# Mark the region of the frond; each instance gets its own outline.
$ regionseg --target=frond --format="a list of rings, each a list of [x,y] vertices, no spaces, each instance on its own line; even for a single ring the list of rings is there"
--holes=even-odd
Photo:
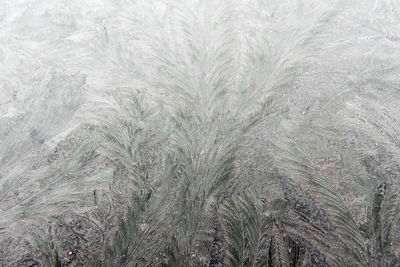
[[[234,104],[241,107],[237,116],[241,116],[243,110],[253,110],[248,104],[260,104],[279,89],[292,83],[295,77],[308,66],[307,56],[310,56],[308,49],[309,39],[318,38],[318,34],[323,31],[325,24],[336,10],[334,5],[319,1],[291,1],[283,2],[272,0],[264,0],[260,1],[249,1],[239,14],[244,18],[245,27],[244,36],[247,40],[241,44],[240,65],[240,71],[236,76],[237,81],[234,93],[236,98]]]
[[[350,262],[358,262],[364,264],[368,262],[368,252],[363,239],[359,231],[358,225],[355,220],[351,212],[338,192],[331,184],[328,177],[315,165],[312,162],[296,143],[289,140],[287,144],[282,144],[278,146],[282,154],[280,156],[282,164],[288,168],[288,170],[298,177],[307,181],[309,191],[321,204],[336,229],[331,233],[346,240],[344,243],[338,242],[337,246],[343,246],[344,250],[348,250],[352,253],[349,254]]]
[[[386,183],[383,183],[378,186],[377,191],[375,195],[374,207],[372,215],[373,217],[373,221],[374,235],[376,244],[375,246],[377,251],[375,251],[379,262],[382,265],[385,261],[388,265],[387,258],[393,255],[393,241],[394,235],[393,231],[395,227],[396,219],[395,214],[397,210],[396,204],[398,203],[398,192],[396,191],[394,186]]]
[[[316,249],[324,254],[325,258],[325,262],[331,266],[342,266],[344,263],[340,257],[346,250],[335,247],[341,253],[335,254],[331,253],[333,243],[334,244],[338,241],[328,234],[333,229],[327,229],[326,225],[322,224],[319,220],[323,219],[322,213],[317,206],[313,207],[312,211],[321,215],[316,218],[310,214],[305,214],[300,211],[300,207],[288,201],[279,198],[273,200],[266,211],[268,215],[268,220],[271,225],[275,225],[279,231],[277,234],[281,234],[284,239],[284,246],[280,248],[283,251],[288,250],[290,266],[297,266],[305,260],[305,252]],[[272,264],[272,258],[269,258],[270,264]],[[303,198],[300,202],[305,202]],[[273,237],[270,241],[273,242]]]
[[[348,102],[347,111],[348,112],[346,125],[352,125],[357,127],[357,129],[362,130],[367,133],[369,133],[370,138],[376,141],[375,143],[382,146],[389,152],[398,157],[400,152],[400,141],[398,138],[400,131],[397,121],[397,117],[400,112],[397,101],[392,96],[396,94],[389,94],[386,96],[381,96],[379,100],[369,99],[363,99],[363,106],[358,105],[356,101],[352,102]],[[378,95],[373,97],[379,97]]]
[[[281,230],[275,222],[272,227],[272,237],[270,246],[270,250],[271,266],[290,266],[289,253],[289,249],[287,246],[286,241],[284,235]]]
[[[132,193],[132,198],[128,210],[123,219],[120,220],[119,227],[112,240],[105,248],[104,257],[102,264],[106,266],[130,266],[139,264],[145,266],[153,266],[162,263],[161,252],[166,248],[167,232],[169,226],[165,224],[164,217],[168,210],[166,205],[158,210],[152,210],[156,207],[149,205],[154,205],[154,194],[149,186],[148,176],[146,178],[146,171],[142,168],[140,172],[136,173],[135,179],[139,181],[136,185]]]
[[[308,250],[316,249],[323,253],[326,258],[326,263],[330,266],[342,266],[349,262],[341,257],[348,251],[342,247],[338,247],[336,244],[341,242],[336,237],[332,237],[329,231],[321,227],[314,222],[305,215],[293,209],[287,209],[286,212],[285,217],[283,217],[281,221],[283,225],[285,230],[292,235],[300,240],[300,242],[306,246]],[[333,248],[337,252],[333,253]]]
[[[111,99],[101,99],[94,101],[89,110],[95,114],[92,116],[96,122],[103,141],[102,144],[103,154],[117,164],[119,164],[128,170],[131,176],[133,175],[145,147],[154,145],[161,142],[164,138],[163,131],[163,124],[158,124],[161,118],[157,118],[158,110],[154,104],[146,100],[142,91],[126,88],[114,91]]]
[[[87,200],[89,196],[88,192],[91,192],[99,186],[104,185],[110,177],[109,169],[104,168],[101,175],[88,171],[84,177],[82,174],[89,165],[99,163],[98,156],[95,150],[97,146],[94,142],[79,146],[69,153],[57,166],[43,167],[25,173],[23,177],[19,182],[24,182],[26,187],[24,197],[13,201],[9,198],[9,194],[13,193],[11,187],[3,186],[4,193],[2,197],[9,201],[2,201],[1,218],[1,226],[15,226],[26,223],[33,223],[40,218],[50,215],[58,215],[63,213],[67,210],[72,211],[71,207],[79,206],[82,213],[90,209],[90,205]]]
[[[370,23],[369,28],[371,28],[377,33],[379,38],[385,38],[392,41],[396,41],[400,40],[400,31],[397,26],[400,21],[400,12],[398,9],[399,2],[396,0],[392,0],[380,1],[376,0],[373,7],[369,13],[370,18],[369,23]]]
[[[259,253],[261,249],[265,251],[269,244],[269,240],[270,234],[267,230],[266,222],[256,199],[249,193],[235,199],[231,199],[222,205],[219,212],[221,219],[222,226],[227,243],[226,261],[231,266],[255,266],[260,256]]]

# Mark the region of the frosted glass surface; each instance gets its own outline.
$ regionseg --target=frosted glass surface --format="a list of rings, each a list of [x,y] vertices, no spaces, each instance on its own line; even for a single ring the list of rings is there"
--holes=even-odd
[[[400,262],[400,86],[400,0],[126,0],[0,0],[0,266],[397,266]]]

